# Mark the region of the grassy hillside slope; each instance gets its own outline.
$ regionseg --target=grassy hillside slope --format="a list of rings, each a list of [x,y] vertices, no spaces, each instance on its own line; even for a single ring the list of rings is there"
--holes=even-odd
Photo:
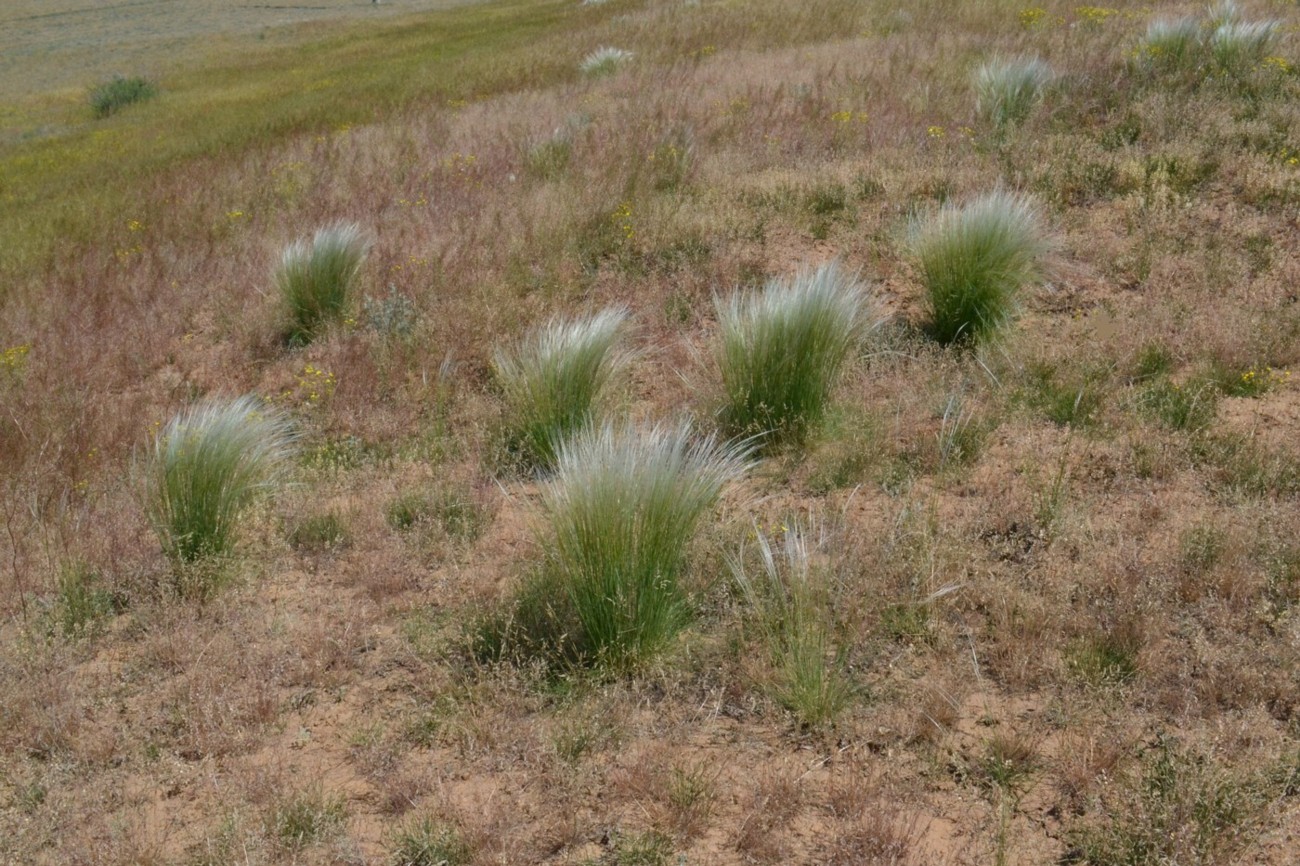
[[[474,7],[330,28],[160,77],[158,96],[97,121],[83,105],[33,98],[0,145],[0,814],[0,862],[89,864],[886,863],[1287,864],[1300,837],[1300,400],[1290,374],[1300,356],[1300,101],[1294,3],[1029,5],[1005,1],[503,0]],[[299,329],[281,296],[287,247],[339,222],[361,263],[354,290]],[[266,462],[186,488],[186,460],[241,460],[196,432],[220,401],[248,394],[222,421],[264,438]],[[168,517],[223,486],[234,529],[209,546]],[[978,282],[984,300],[947,319],[934,307]],[[997,87],[1036,57],[1015,94]],[[990,212],[1004,222],[951,238]],[[822,286],[820,308],[791,289]]]

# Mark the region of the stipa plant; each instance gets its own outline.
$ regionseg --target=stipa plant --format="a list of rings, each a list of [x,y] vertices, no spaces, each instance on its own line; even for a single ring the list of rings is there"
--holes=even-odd
[[[588,54],[580,64],[580,69],[583,74],[592,77],[599,77],[613,74],[620,68],[630,62],[633,57],[633,53],[627,50],[606,46],[602,46]]]
[[[1139,60],[1148,66],[1166,69],[1178,69],[1197,64],[1201,46],[1201,26],[1194,18],[1185,17],[1176,19],[1162,19],[1151,22],[1138,49]]]
[[[287,315],[286,339],[292,344],[305,344],[314,339],[325,325],[342,319],[349,309],[355,295],[361,269],[369,249],[369,242],[358,225],[351,223],[340,223],[317,230],[310,243],[301,240],[293,243],[284,250],[273,278]]]
[[[993,58],[979,66],[973,75],[973,85],[977,100],[977,110],[981,117],[999,131],[1023,121],[1042,97],[1045,89],[1054,77],[1047,63],[1035,58]]]
[[[773,280],[759,294],[736,293],[726,300],[714,299],[721,330],[714,351],[720,371],[724,398],[719,422],[727,433],[744,436],[771,434],[771,441],[801,440],[811,425],[821,421],[842,365],[870,328],[879,323],[861,283],[833,261],[815,270],[802,270],[789,281]]]
[[[824,571],[813,563],[817,542],[810,540],[810,530],[797,524],[784,527],[780,549],[776,551],[766,535],[757,529],[759,560],[758,574],[751,574],[743,551],[728,564],[775,666],[774,697],[798,716],[804,725],[819,725],[833,720],[851,700],[853,689],[844,672],[840,655],[834,651],[830,593]]]
[[[175,562],[188,563],[228,552],[232,546],[236,524],[241,513],[261,494],[275,487],[290,459],[295,437],[285,416],[260,404],[255,397],[245,396],[231,400],[209,399],[174,417],[157,436],[148,469],[147,511],[166,552]]]
[[[1028,197],[997,190],[963,206],[947,205],[931,218],[913,226],[911,249],[920,267],[928,295],[933,336],[945,345],[963,339],[980,339],[997,330],[1015,315],[1020,290],[1043,276],[1043,259],[1052,247],[1043,230],[1038,209]]]
[[[542,491],[550,533],[548,571],[569,602],[581,631],[581,653],[586,659],[618,667],[632,665],[659,650],[689,619],[689,600],[681,582],[687,547],[700,521],[717,501],[725,485],[741,477],[747,465],[744,445],[718,443],[713,437],[696,438],[689,423],[674,427],[656,426],[648,430],[607,425],[587,431],[561,445],[556,475]]]
[[[553,320],[511,350],[497,352],[492,365],[507,405],[505,448],[523,468],[550,467],[554,464],[559,443],[588,424],[619,373],[631,356],[615,348],[626,326],[628,310],[619,306],[579,320]]]
[[[156,96],[158,92],[157,86],[146,78],[116,76],[92,89],[89,95],[89,101],[94,115],[98,118],[103,118],[115,113],[128,105],[148,100]]]
[[[1276,37],[1278,25],[1275,21],[1252,22],[1231,21],[1222,24],[1215,29],[1210,39],[1211,54],[1217,67],[1224,72],[1241,72],[1251,69],[1263,60]]]

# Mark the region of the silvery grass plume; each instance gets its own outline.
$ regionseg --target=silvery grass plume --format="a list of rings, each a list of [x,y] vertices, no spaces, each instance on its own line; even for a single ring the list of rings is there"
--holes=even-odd
[[[1139,58],[1148,65],[1175,68],[1196,62],[1198,52],[1201,46],[1202,30],[1196,19],[1189,17],[1174,19],[1162,19],[1151,22],[1139,48]]]
[[[833,644],[832,601],[826,573],[814,564],[814,555],[824,540],[814,527],[794,522],[783,526],[777,547],[761,529],[755,526],[759,558],[757,574],[752,574],[744,551],[729,560],[730,570],[748,610],[747,621],[754,625],[767,648],[774,666],[773,696],[809,726],[831,721],[848,703],[853,693]]]
[[[1054,78],[1050,66],[1037,58],[993,58],[978,66],[972,80],[977,102],[977,111],[984,120],[999,130],[1022,122],[1042,98],[1044,91]]]
[[[309,243],[301,240],[293,243],[284,250],[273,278],[287,315],[287,337],[291,343],[304,344],[315,338],[326,324],[341,320],[347,312],[354,298],[361,268],[368,253],[370,242],[356,223],[338,223],[318,230]]]
[[[210,398],[175,416],[156,436],[147,474],[147,513],[169,557],[180,563],[190,563],[206,557],[222,555],[230,550],[238,517],[257,497],[273,488],[280,481],[294,451],[295,437],[287,417],[250,395],[232,399]]]
[[[612,74],[631,60],[634,56],[632,52],[613,47],[603,46],[593,51],[584,59],[580,65],[581,72],[590,77],[599,77]]]
[[[714,298],[720,329],[714,353],[720,370],[724,399],[720,414],[721,427],[732,436],[770,435],[771,440],[801,439],[810,426],[821,420],[844,362],[879,319],[862,283],[835,260],[815,269],[804,269],[788,280],[773,280],[759,293],[737,292],[726,299]]]
[[[572,320],[554,319],[526,337],[512,349],[496,351],[492,366],[506,402],[505,447],[524,468],[548,468],[554,464],[560,442],[587,426],[607,396],[612,383],[626,366],[632,355],[616,347],[627,328],[628,309],[618,305],[589,317]]]
[[[658,425],[648,429],[607,424],[588,429],[560,445],[556,473],[543,489],[543,504],[550,531],[548,568],[570,603],[581,626],[581,645],[588,660],[618,666],[633,664],[663,647],[689,620],[689,599],[680,581],[688,545],[703,517],[714,507],[726,485],[740,478],[747,469],[747,446],[736,443],[721,443],[712,437],[697,437],[689,422],[671,426]]]
[[[1210,5],[1206,10],[1205,25],[1212,30],[1227,24],[1234,24],[1242,21],[1242,15],[1239,7],[1235,0],[1219,0],[1219,2]]]
[[[1210,38],[1210,49],[1216,65],[1224,71],[1243,71],[1256,65],[1263,60],[1276,37],[1279,25],[1274,21],[1254,22],[1226,22],[1217,27]]]
[[[927,291],[934,337],[945,344],[962,339],[981,339],[999,329],[1016,314],[1019,294],[1024,286],[1043,278],[1045,257],[1053,246],[1043,230],[1040,212],[1032,200],[1020,194],[998,191],[981,196],[965,205],[946,205],[927,220],[912,225],[911,251],[919,265]]]

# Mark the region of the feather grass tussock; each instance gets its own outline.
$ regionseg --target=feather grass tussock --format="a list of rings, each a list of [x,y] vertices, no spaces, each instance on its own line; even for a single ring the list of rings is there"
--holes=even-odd
[[[802,270],[789,280],[772,280],[759,294],[737,292],[726,299],[714,299],[721,330],[714,353],[720,370],[724,400],[720,413],[721,428],[732,436],[768,435],[771,441],[798,440],[822,418],[840,370],[854,348],[879,321],[866,292],[858,279],[833,261],[819,268]]]
[[[174,417],[156,437],[147,473],[147,513],[168,556],[180,564],[228,553],[233,544],[235,527],[242,512],[260,495],[275,487],[293,454],[295,436],[287,418],[249,395],[232,399],[209,399]]]
[[[993,58],[980,65],[974,73],[972,81],[977,100],[977,110],[981,117],[996,130],[1000,131],[1024,121],[1042,98],[1045,90],[1054,77],[1050,66],[1038,58]]]
[[[554,466],[560,442],[584,428],[598,411],[611,386],[633,356],[616,346],[627,329],[628,309],[618,305],[586,318],[572,320],[554,319],[525,338],[514,349],[497,351],[492,366],[508,407],[503,444],[513,462],[525,469],[548,468]]]
[[[794,523],[782,527],[782,536],[775,547],[766,534],[756,528],[759,566],[754,572],[746,564],[744,552],[728,561],[730,570],[775,667],[771,695],[799,718],[804,725],[817,726],[831,721],[848,705],[854,691],[844,672],[839,655],[835,652],[830,594],[824,572],[814,563],[814,555],[822,543],[815,528]]]
[[[310,243],[300,240],[284,249],[273,278],[287,316],[286,337],[291,344],[301,345],[312,341],[326,325],[343,320],[355,297],[361,268],[368,254],[370,241],[356,223],[338,223],[317,230]]]
[[[634,56],[632,52],[619,48],[607,46],[601,46],[586,56],[580,64],[580,72],[589,77],[600,77],[610,75],[631,61]]]
[[[1043,259],[1053,246],[1043,230],[1040,212],[1032,200],[1020,194],[998,191],[981,196],[965,205],[946,205],[927,220],[913,224],[911,250],[919,265],[926,289],[933,336],[946,345],[964,339],[978,340],[993,334],[1015,315],[1021,289],[1044,276]]]
[[[747,448],[744,444],[718,442],[714,437],[697,437],[689,423],[645,429],[607,424],[587,431],[560,446],[556,475],[543,489],[543,503],[549,530],[547,568],[570,604],[581,629],[582,653],[588,660],[619,667],[637,663],[663,647],[689,620],[689,600],[681,581],[688,545],[702,519],[717,502],[725,486],[741,477],[747,466]]]

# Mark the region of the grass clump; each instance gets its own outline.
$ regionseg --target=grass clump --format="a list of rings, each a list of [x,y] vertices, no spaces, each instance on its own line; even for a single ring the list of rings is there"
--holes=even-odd
[[[227,553],[232,546],[237,519],[250,503],[277,483],[291,456],[294,438],[287,419],[276,411],[263,407],[255,397],[245,396],[231,400],[211,398],[174,417],[157,436],[148,469],[147,512],[166,552],[177,563],[188,563]]]
[[[634,56],[632,52],[614,47],[602,46],[593,51],[584,58],[580,65],[580,69],[583,74],[593,78],[611,75],[631,61]]]
[[[721,330],[715,350],[725,399],[719,415],[723,430],[740,436],[771,435],[771,441],[802,440],[809,428],[823,418],[836,378],[846,359],[876,320],[862,285],[834,261],[817,269],[801,271],[788,281],[773,280],[758,294],[739,293],[715,302]]]
[[[1054,76],[1048,64],[1036,58],[1019,58],[1015,59],[993,58],[980,65],[973,75],[973,86],[977,100],[977,110],[981,117],[995,129],[999,131],[1022,122],[1042,98],[1044,91]]]
[[[82,561],[71,561],[59,569],[55,617],[63,636],[70,639],[90,635],[96,632],[103,619],[121,611],[123,607],[123,599],[104,586],[100,576]]]
[[[687,546],[701,520],[718,499],[724,486],[740,477],[745,469],[745,448],[734,444],[720,444],[711,437],[697,439],[688,423],[673,427],[656,426],[648,430],[607,425],[585,432],[560,446],[556,475],[544,488],[543,501],[549,528],[547,573],[570,606],[580,630],[578,655],[585,660],[623,668],[644,659],[663,647],[689,619],[689,603],[681,581]]]
[[[358,225],[351,223],[340,223],[317,230],[310,242],[296,241],[284,250],[273,278],[287,315],[286,339],[293,345],[302,345],[312,341],[327,324],[341,320],[347,312],[355,294],[361,268],[368,253],[369,243]]]
[[[325,838],[337,829],[344,819],[346,811],[344,799],[340,796],[329,796],[317,787],[299,792],[278,804],[272,813],[271,822],[276,837],[283,846],[292,849],[299,849]]]
[[[472,851],[455,828],[429,818],[422,818],[397,831],[393,837],[391,866],[461,866],[471,861]]]
[[[963,206],[946,205],[930,219],[913,227],[911,250],[919,264],[928,295],[932,333],[943,344],[982,339],[996,332],[1015,315],[1020,290],[1043,276],[1043,260],[1050,247],[1041,224],[1040,214],[1032,200],[1019,194],[997,191],[980,197]]]
[[[158,93],[158,88],[154,83],[146,78],[137,76],[132,77],[114,76],[113,78],[98,85],[91,90],[88,99],[95,118],[105,118],[130,105],[154,98]]]
[[[575,320],[553,320],[529,336],[512,350],[497,352],[492,366],[508,407],[503,444],[512,461],[525,469],[553,467],[561,441],[582,429],[590,422],[611,384],[630,356],[615,350],[629,315],[625,307],[614,307],[587,318]]]
[[[1201,47],[1202,29],[1200,23],[1191,16],[1174,19],[1162,19],[1154,21],[1149,25],[1138,49],[1138,56],[1142,63],[1150,68],[1171,69],[1183,69],[1197,64]]]
[[[1239,72],[1251,69],[1263,60],[1276,37],[1278,26],[1277,22],[1270,21],[1252,22],[1230,21],[1217,26],[1210,39],[1210,51],[1216,66],[1224,72]]]
[[[742,555],[730,561],[731,571],[775,666],[774,697],[809,727],[831,722],[850,701],[853,691],[833,646],[831,599],[824,573],[814,565],[815,542],[810,541],[808,530],[796,524],[782,527],[783,537],[777,551],[764,533],[757,530],[759,568],[752,574]]]

